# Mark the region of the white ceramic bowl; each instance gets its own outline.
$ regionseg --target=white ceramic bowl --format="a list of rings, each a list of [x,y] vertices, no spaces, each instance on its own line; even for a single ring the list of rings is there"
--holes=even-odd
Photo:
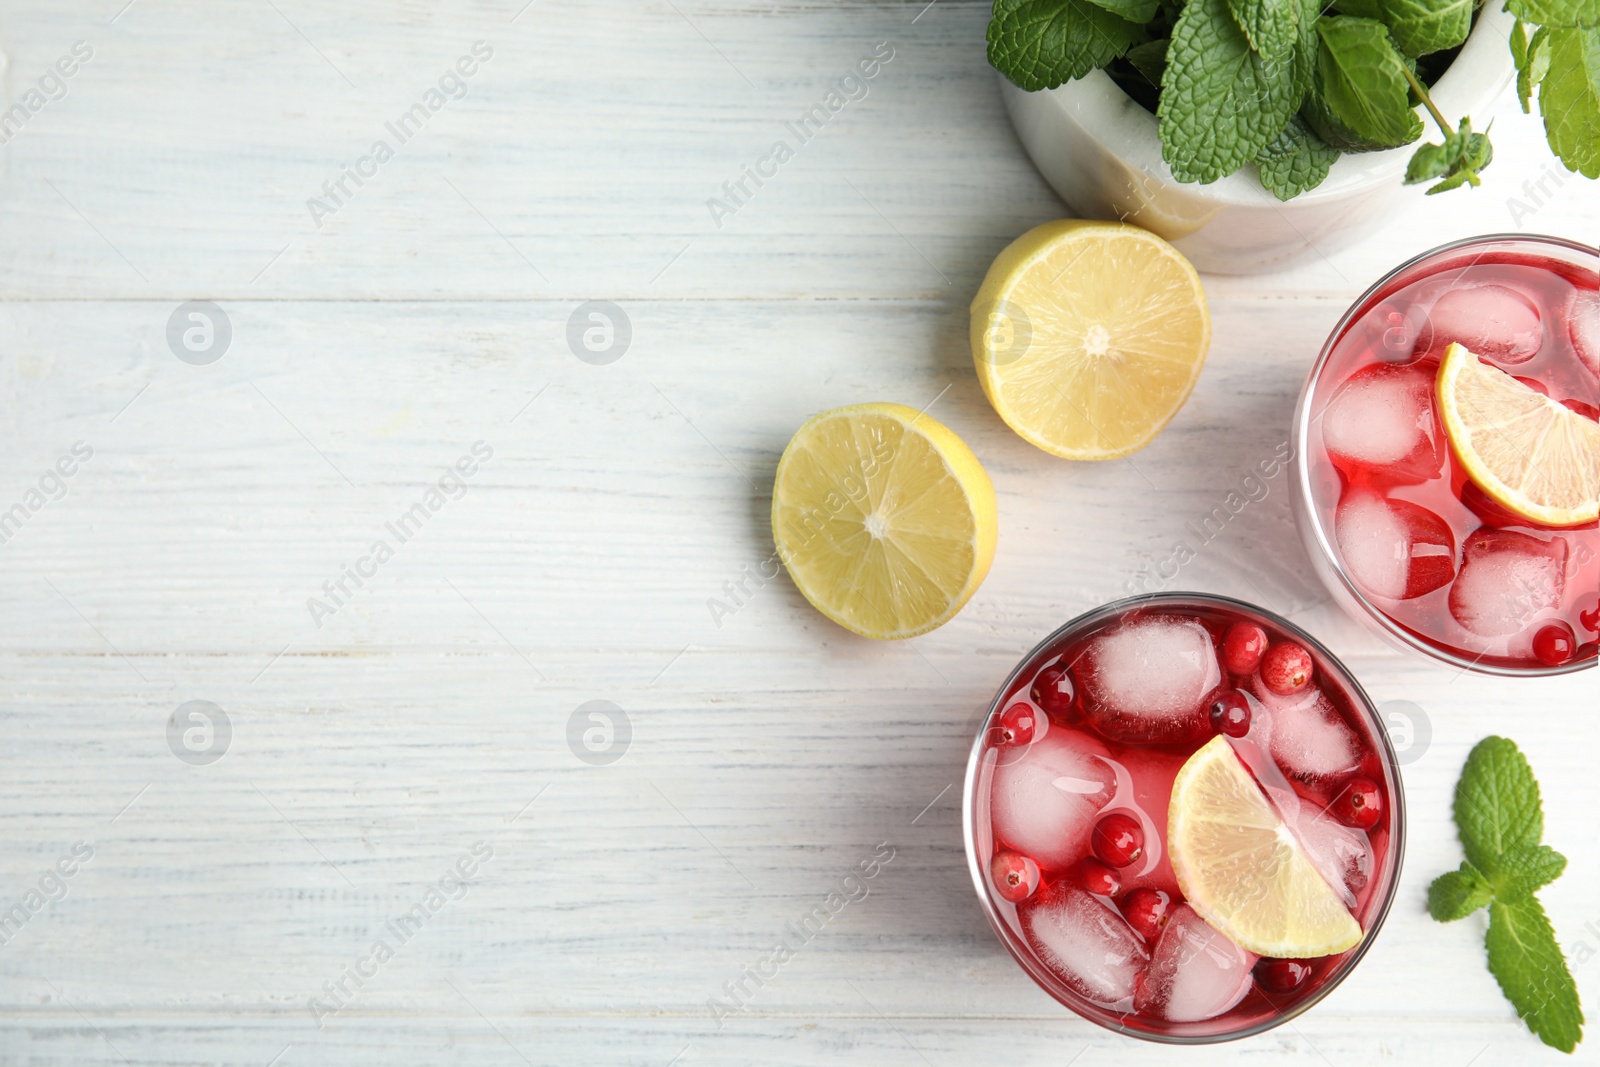
[[[1404,170],[1415,147],[1341,156],[1322,185],[1284,203],[1261,186],[1253,165],[1208,185],[1178,183],[1162,158],[1156,118],[1130,97],[1101,70],[1052,90],[1027,93],[1001,77],[1004,100],[1020,139],[1036,166],[1059,195],[1082,217],[1131,221],[1170,240],[1202,271],[1249,274],[1319,251],[1326,254],[1366,234],[1380,221],[1391,198],[1401,189]],[[1481,124],[1513,77],[1514,67],[1507,43],[1514,20],[1496,0],[1489,0],[1457,59],[1431,89],[1432,98],[1449,119],[1470,115]],[[1439,132],[1426,115],[1425,139],[1437,140]]]

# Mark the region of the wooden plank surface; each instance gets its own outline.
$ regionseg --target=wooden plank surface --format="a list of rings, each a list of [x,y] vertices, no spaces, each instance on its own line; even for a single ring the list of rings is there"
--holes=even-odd
[[[773,1063],[1329,1063],[1523,1064],[1543,1058],[1487,976],[1473,923],[1439,928],[1421,910],[1427,880],[1458,861],[1447,801],[1465,751],[1489,731],[1516,737],[1546,784],[1549,839],[1573,864],[1544,897],[1592,1015],[1600,988],[1594,675],[1528,683],[1464,677],[1390,650],[1326,602],[1296,541],[1282,475],[1174,583],[1247,597],[1292,615],[1338,649],[1379,700],[1412,700],[1428,713],[1432,744],[1406,771],[1412,833],[1399,903],[1358,975],[1295,1025],[1221,1050],[1165,1050],[1100,1033],[1036,991],[986,928],[962,860],[958,782],[979,709],[1018,656],[1062,620],[1113,597],[1282,441],[1309,361],[1349,300],[1397,260],[1458,235],[1523,228],[1594,240],[1600,221],[1594,187],[1550,182],[1533,215],[1507,204],[1547,172],[1537,123],[1503,102],[1484,188],[1437,199],[1408,194],[1384,235],[1266,277],[1208,278],[1217,340],[1197,393],[1162,438],[1130,459],[1086,467],[1052,460],[1011,435],[986,407],[966,350],[966,304],[991,257],[1020,230],[1065,211],[1016,146],[982,56],[985,3],[532,3],[223,3],[0,3],[0,42],[13,101],[83,40],[94,55],[0,152],[0,511],[23,499],[77,442],[93,453],[0,549],[0,904],[55,895],[0,947],[0,1060],[8,1064]],[[771,554],[765,517],[775,462],[790,432],[817,409],[876,398],[925,405],[969,441],[997,482],[1002,544],[989,580],[957,620],[929,636],[888,647],[856,639],[817,616],[781,576],[720,618],[707,605]],[[720,228],[705,204],[880,41],[894,56],[854,101]],[[894,859],[738,1016],[718,1021],[707,1005],[884,842]],[[305,205],[481,40],[494,54],[319,228]],[[168,319],[187,300],[214,300],[233,328],[222,359],[195,367],[168,349]],[[587,300],[615,301],[632,325],[627,352],[606,366],[573,357],[568,319]],[[168,718],[192,699],[222,707],[232,730],[225,757],[202,767],[174,757]],[[617,763],[590,766],[568,744],[574,713],[596,699],[624,709],[632,737]],[[480,463],[403,544],[387,530],[478,444]],[[381,539],[395,551],[328,616],[307,610]],[[430,899],[443,898],[402,944],[387,925]],[[57,883],[51,873],[80,841],[93,855]]]

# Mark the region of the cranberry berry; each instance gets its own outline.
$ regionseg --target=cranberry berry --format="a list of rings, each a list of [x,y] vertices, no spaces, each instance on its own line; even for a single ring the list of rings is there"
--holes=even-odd
[[[1255,982],[1267,993],[1288,994],[1302,986],[1310,976],[1312,969],[1309,963],[1303,960],[1276,958],[1261,958],[1254,967]]]
[[[1248,676],[1256,671],[1268,646],[1268,635],[1259,625],[1247,622],[1235,622],[1225,633],[1221,648],[1221,659],[1226,670],[1235,675]]]
[[[1120,868],[1130,866],[1143,855],[1144,833],[1139,821],[1126,814],[1115,813],[1102,817],[1096,824],[1091,835],[1093,853],[1102,861],[1112,867]]]
[[[1047,713],[1052,715],[1063,716],[1069,712],[1075,696],[1075,688],[1068,672],[1062,664],[1056,663],[1042,669],[1035,678],[1031,691],[1032,700]]]
[[[1532,649],[1535,657],[1539,662],[1548,666],[1559,666],[1571,660],[1575,652],[1577,643],[1575,634],[1571,626],[1564,622],[1556,621],[1543,626],[1535,633],[1532,643]]]
[[[1006,709],[999,718],[999,743],[1005,745],[1029,745],[1035,738],[1039,712],[1030,704],[1019,702]]]
[[[1350,781],[1334,801],[1331,809],[1336,818],[1345,825],[1364,830],[1371,829],[1383,814],[1383,797],[1376,783],[1366,777],[1357,777]]]
[[[1121,891],[1120,877],[1114,869],[1095,859],[1087,858],[1078,863],[1073,870],[1072,875],[1075,882],[1090,893],[1105,897],[1113,897]]]
[[[1261,681],[1273,692],[1280,695],[1290,695],[1305,689],[1310,683],[1314,672],[1313,662],[1308,652],[1300,646],[1291,642],[1281,642],[1271,646],[1263,656],[1260,667]]]
[[[1213,693],[1209,701],[1209,715],[1213,731],[1232,737],[1244,737],[1250,730],[1252,712],[1242,693],[1233,689],[1219,689]]]
[[[1580,610],[1579,619],[1584,628],[1600,636],[1600,595],[1593,599],[1591,608]]]
[[[994,886],[1003,898],[1012,903],[1020,903],[1030,897],[1040,884],[1040,870],[1033,859],[1015,851],[1001,850],[994,855],[991,862],[991,875]]]
[[[1164,891],[1148,888],[1139,888],[1129,892],[1121,903],[1122,914],[1129,924],[1149,943],[1154,943],[1169,920],[1172,907],[1172,897]]]

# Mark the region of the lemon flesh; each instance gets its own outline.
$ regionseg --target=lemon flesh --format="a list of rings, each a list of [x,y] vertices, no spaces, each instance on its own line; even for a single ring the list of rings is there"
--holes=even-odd
[[[1224,736],[1219,735],[1192,755],[1175,778],[1169,811],[1168,844],[1171,862],[1182,893],[1204,920],[1239,946],[1258,955],[1283,958],[1313,958],[1342,952],[1361,942],[1363,930],[1304,851]]]
[[[836,409],[813,417],[793,436],[778,465],[773,495],[772,526],[779,555],[802,594],[829,619],[859,634],[876,639],[903,639],[935,629],[955,615],[979,587],[991,564],[997,540],[998,523],[994,488],[978,459],[957,435],[934,419],[902,404],[874,403]]]
[[[1062,220],[1038,226],[1019,237],[996,258],[971,306],[971,341],[978,377],[992,406],[1017,434],[1043,450],[1069,459],[1110,459],[1145,447],[1170,421],[1189,396],[1202,369],[1210,341],[1210,320],[1199,277],[1190,263],[1169,243],[1141,228],[1123,223]]]
[[[1436,379],[1436,392],[1443,424],[1456,456],[1474,482],[1496,502],[1536,524],[1557,527],[1584,524],[1600,517],[1600,425],[1516,380],[1513,376],[1486,363],[1458,342],[1448,346]]]

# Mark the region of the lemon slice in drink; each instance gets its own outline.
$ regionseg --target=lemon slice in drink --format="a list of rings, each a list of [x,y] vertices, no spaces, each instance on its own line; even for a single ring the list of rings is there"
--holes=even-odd
[[[1572,526],[1594,521],[1600,514],[1600,426],[1488,364],[1457,342],[1448,346],[1435,383],[1442,421],[1455,454],[1475,483],[1499,504],[1542,526]]]
[[[1175,778],[1169,811],[1168,840],[1170,859],[1182,893],[1204,920],[1242,948],[1258,955],[1285,958],[1311,958],[1343,952],[1361,941],[1363,930],[1313,864],[1224,736],[1219,735],[1192,755]]]
[[[1038,448],[1069,459],[1107,459],[1126,455],[1148,444],[1170,421],[1189,396],[1200,373],[1210,341],[1210,320],[1199,278],[1191,264],[1169,243],[1141,228],[1122,223],[1062,219],[1036,227],[1017,239],[997,256],[971,306],[971,340],[978,376],[993,407],[1013,430]]]
[[[778,465],[773,495],[772,524],[779,555],[802,594],[829,619],[861,635],[880,639],[906,638],[932,630],[952,618],[971,597],[988,572],[996,547],[998,523],[994,487],[976,457],[956,434],[937,421],[902,404],[874,403],[836,409],[813,417],[793,436]]]

